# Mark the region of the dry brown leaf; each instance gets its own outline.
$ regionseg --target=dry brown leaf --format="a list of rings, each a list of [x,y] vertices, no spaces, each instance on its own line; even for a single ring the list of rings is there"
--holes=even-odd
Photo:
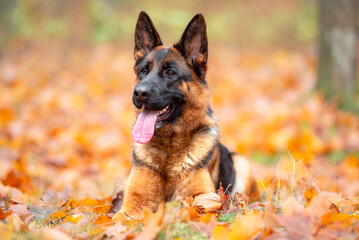
[[[234,198],[235,200],[235,204],[237,207],[238,208],[245,208],[245,209],[247,208],[247,204],[249,199],[242,194],[236,193],[235,194]]]
[[[337,208],[339,212],[344,213],[351,214],[355,212],[358,208],[358,205],[350,199],[349,198],[345,198],[337,204]]]
[[[208,237],[209,239],[211,236],[213,231],[216,226],[216,222],[215,218],[211,218],[211,220],[207,222],[203,222],[202,220],[199,222],[192,221],[191,224],[197,232],[201,233]]]
[[[268,201],[270,202],[265,206],[264,215],[264,227],[266,231],[267,231],[273,228],[276,224],[275,220],[275,216],[277,209],[274,205],[272,201]]]
[[[33,188],[32,181],[29,175],[25,172],[24,172],[14,169],[7,174],[7,175],[2,181],[3,184],[9,186],[20,189],[22,191],[31,191]]]
[[[125,239],[125,237],[123,233],[126,232],[127,229],[128,231],[127,227],[119,223],[116,223],[115,225],[107,227],[104,234],[111,239],[116,240]]]
[[[150,210],[145,213],[144,222],[145,227],[143,229],[141,233],[134,238],[137,240],[141,240],[154,239],[157,235],[158,233],[161,229],[161,224],[165,213],[163,204],[162,206],[161,204],[156,213],[152,217],[152,211]]]
[[[307,239],[311,239],[313,229],[312,224],[310,220],[310,216],[304,214],[300,212],[296,212],[294,215],[290,216],[279,214],[275,216],[276,220],[278,224],[283,230],[278,228],[273,228],[273,234],[265,238],[266,240],[283,239],[288,239],[298,240]]]
[[[204,193],[206,194],[201,194],[196,196],[193,201],[192,204],[198,210],[201,212],[213,212],[217,211],[222,207],[223,203],[223,202],[219,195],[215,193]]]
[[[289,197],[289,198],[284,201],[280,204],[281,208],[283,214],[288,215],[293,215],[295,211],[296,212],[301,212],[304,210],[304,206],[296,199],[292,196]]]
[[[6,218],[7,221],[11,224],[12,224],[12,226],[13,230],[19,232],[17,231],[26,230],[27,228],[27,227],[17,214],[15,214],[17,213],[13,214]]]
[[[21,220],[25,221],[24,220],[31,215],[29,211],[28,212],[28,207],[26,205],[22,204],[11,204],[9,210],[10,210],[18,215],[21,219]],[[1,212],[1,208],[0,210]]]
[[[359,231],[358,227],[359,221],[359,217],[355,217],[355,216],[337,212],[329,212],[322,217],[321,225],[316,228],[315,235],[316,239],[339,239],[337,238],[346,239],[357,239]]]
[[[314,197],[306,208],[306,211],[311,218],[312,222],[317,225],[318,224],[319,224],[323,215],[330,211],[331,202],[328,200],[328,196],[324,193]]]
[[[11,212],[13,211],[9,210],[4,212],[0,207],[0,221],[4,219],[13,213]]]

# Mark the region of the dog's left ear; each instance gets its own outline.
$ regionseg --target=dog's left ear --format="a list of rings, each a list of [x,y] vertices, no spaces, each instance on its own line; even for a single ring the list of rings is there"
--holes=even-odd
[[[195,71],[199,78],[203,80],[207,69],[208,49],[208,42],[206,30],[206,25],[205,20],[202,14],[197,14],[190,22],[187,26],[180,40],[174,47],[179,50],[186,60],[189,65],[194,68]]]
[[[150,18],[146,12],[142,11],[139,15],[138,20],[136,25],[135,36],[135,43],[134,54],[135,60],[137,60],[156,47],[162,45],[162,42],[159,35],[154,26]]]

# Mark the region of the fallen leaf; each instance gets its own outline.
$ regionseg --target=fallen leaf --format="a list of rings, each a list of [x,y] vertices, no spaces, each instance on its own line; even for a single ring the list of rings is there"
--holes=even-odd
[[[304,214],[299,212],[298,212],[291,216],[280,214],[275,216],[276,220],[278,224],[278,228],[279,227],[283,229],[273,228],[273,234],[265,238],[266,240],[283,239],[291,239],[296,240],[307,239],[311,239],[313,229],[312,224],[310,220],[310,216]]]
[[[290,197],[281,203],[280,202],[281,209],[283,214],[288,215],[294,215],[295,212],[302,212],[304,209],[304,205],[303,205],[296,199],[292,196],[290,196]]]
[[[331,202],[328,200],[328,196],[323,193],[319,195],[314,197],[306,208],[306,212],[308,213],[311,218],[313,223],[315,224],[319,224],[321,221],[323,215],[330,211]]]
[[[212,240],[227,240],[231,239],[230,236],[231,232],[229,228],[228,230],[228,226],[222,225],[218,225],[213,229],[212,234]]]
[[[13,213],[12,212],[11,210],[7,211],[4,212],[0,207],[0,221],[4,219]]]
[[[13,214],[9,216],[6,218],[6,222],[7,220],[11,225],[12,223],[13,230],[18,232],[19,231],[24,231],[28,228],[27,227],[25,224],[20,218],[17,214]]]
[[[116,240],[123,239],[124,239],[124,236],[122,234],[128,230],[127,227],[119,223],[116,223],[115,225],[107,227],[104,233],[108,238]]]
[[[304,193],[305,198],[306,202],[306,204],[309,204],[313,197],[316,196],[317,196],[317,194],[313,188],[312,186],[311,188],[307,189]]]
[[[231,226],[230,239],[244,239],[242,240],[249,239],[253,239],[258,236],[263,231],[264,223],[263,215],[264,214],[256,212],[258,213],[248,213],[244,216],[238,215],[235,220],[232,224]]]
[[[152,218],[148,216],[152,215],[152,211],[149,209],[146,214],[145,212],[144,223],[145,221],[144,226],[145,225],[141,233],[134,238],[137,240],[141,240],[154,239],[157,235],[158,233],[161,229],[161,224],[165,213],[163,204],[162,206],[161,204]]]
[[[67,221],[75,224],[79,222],[78,221],[83,217],[79,216],[67,215],[65,219]]]
[[[196,196],[193,201],[192,204],[195,208],[201,212],[213,212],[217,211],[222,207],[223,203],[223,202],[219,195],[214,193],[204,193],[206,194],[201,194]]]

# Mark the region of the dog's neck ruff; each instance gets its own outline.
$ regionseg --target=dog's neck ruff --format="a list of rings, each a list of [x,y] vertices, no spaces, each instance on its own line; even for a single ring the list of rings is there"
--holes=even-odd
[[[205,166],[210,162],[210,158],[212,157],[214,148],[219,140],[218,126],[204,127],[194,135],[191,141],[181,148],[166,150],[151,144],[151,142],[144,144],[134,143],[133,148],[133,160],[135,165],[145,166],[150,168],[155,171],[165,174],[174,175],[189,172],[193,169],[199,168]],[[172,166],[167,170],[166,170],[168,166]],[[186,152],[182,150],[187,149]]]

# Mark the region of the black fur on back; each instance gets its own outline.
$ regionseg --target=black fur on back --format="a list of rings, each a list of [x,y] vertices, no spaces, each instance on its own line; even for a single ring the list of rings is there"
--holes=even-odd
[[[219,189],[221,183],[225,191],[228,187],[228,190],[230,193],[232,191],[235,179],[235,172],[231,155],[227,148],[220,143],[218,143],[218,145],[220,152],[220,159],[218,182],[216,188],[217,189]]]

